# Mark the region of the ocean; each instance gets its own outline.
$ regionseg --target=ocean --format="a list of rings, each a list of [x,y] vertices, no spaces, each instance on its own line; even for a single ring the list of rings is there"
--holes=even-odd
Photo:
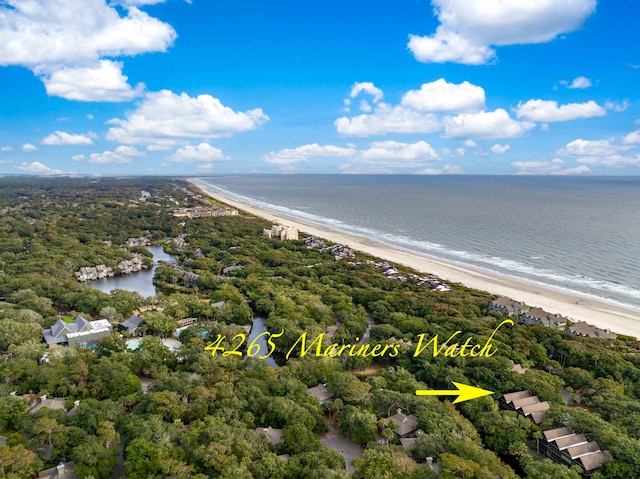
[[[203,182],[224,194],[271,211],[284,214],[333,229],[371,238],[378,242],[479,269],[519,278],[567,292],[629,306],[640,312],[640,177],[431,176],[379,175],[247,175],[200,178]]]

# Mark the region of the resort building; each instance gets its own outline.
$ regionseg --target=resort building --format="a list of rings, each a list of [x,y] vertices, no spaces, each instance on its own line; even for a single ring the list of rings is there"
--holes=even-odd
[[[541,402],[537,396],[534,396],[527,390],[506,394],[499,400],[499,405],[500,409],[514,411],[525,417],[529,417],[534,423],[540,425],[543,421],[546,413],[550,406],[547,401]]]
[[[284,241],[287,240],[298,240],[299,238],[297,229],[290,226],[280,225],[273,225],[271,229],[264,229],[263,232],[264,235],[270,238],[277,238]]]
[[[254,430],[258,433],[266,436],[271,444],[276,445],[283,441],[282,440],[283,430],[281,429],[277,429],[270,427],[265,428],[259,427]]]
[[[330,401],[333,397],[333,393],[327,390],[326,385],[322,384],[318,384],[318,385],[314,387],[307,390],[309,394],[313,396],[322,404]]]
[[[138,255],[134,255],[134,257],[130,260],[124,260],[117,263],[116,266],[120,271],[120,272],[124,274],[128,274],[134,272],[140,271],[147,268],[143,261],[142,256]]]
[[[558,463],[563,464],[569,467],[576,465],[583,469],[587,476],[606,462],[613,460],[613,456],[607,451],[601,451],[599,444],[595,441],[588,441],[584,434],[576,433],[570,428],[566,427],[562,427],[554,429],[543,431],[543,437],[539,441],[538,448],[540,452]]]
[[[524,312],[520,315],[520,322],[523,324],[538,324],[546,327],[559,328],[566,326],[568,319],[558,314],[552,314],[545,311],[541,308],[537,308],[533,308],[528,311]]]
[[[103,337],[110,335],[112,332],[112,326],[109,321],[104,319],[93,321],[89,321],[81,316],[77,316],[73,322],[68,323],[59,318],[54,325],[48,329],[44,329],[42,333],[45,341],[49,346],[56,345],[64,345],[69,346],[78,345],[85,346],[89,343],[96,342]]]
[[[565,330],[565,331],[575,335],[588,338],[610,339],[614,339],[618,336],[609,330],[604,330],[588,324],[585,322],[577,322],[569,326]]]
[[[211,206],[196,206],[198,207],[186,208],[174,208],[170,210],[172,215],[175,217],[199,218],[212,217],[234,216],[238,215],[238,211],[235,209],[227,206],[223,207]]]
[[[102,264],[94,267],[84,267],[75,273],[77,279],[82,282],[101,279],[115,276],[112,268]]]
[[[509,298],[504,296],[493,300],[489,305],[488,310],[489,312],[496,311],[501,313],[506,314],[511,317],[519,317],[521,314],[529,311],[530,307],[523,303],[512,300]]]

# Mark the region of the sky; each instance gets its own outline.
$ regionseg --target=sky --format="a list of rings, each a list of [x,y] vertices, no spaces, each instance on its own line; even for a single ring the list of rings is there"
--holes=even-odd
[[[0,0],[0,174],[60,175],[202,175],[262,173],[344,173],[539,175],[640,175],[640,27],[640,2],[634,0],[599,1],[595,0],[326,0],[322,2],[279,0]]]

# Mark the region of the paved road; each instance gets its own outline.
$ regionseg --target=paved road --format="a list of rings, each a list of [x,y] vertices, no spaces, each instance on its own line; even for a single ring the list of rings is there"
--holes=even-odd
[[[348,474],[352,474],[356,471],[352,465],[352,461],[362,456],[363,452],[363,447],[360,445],[355,443],[343,436],[331,425],[329,425],[329,431],[325,434],[320,436],[320,442],[324,445],[338,452],[344,457]]]

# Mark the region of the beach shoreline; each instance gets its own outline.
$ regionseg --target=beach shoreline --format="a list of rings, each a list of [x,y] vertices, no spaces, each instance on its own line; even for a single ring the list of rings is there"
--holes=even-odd
[[[421,272],[434,275],[450,283],[460,283],[464,286],[521,301],[532,307],[540,307],[550,313],[563,315],[574,321],[583,321],[603,329],[608,329],[616,333],[640,338],[640,313],[619,305],[608,303],[586,295],[565,293],[542,285],[455,263],[428,256],[419,252],[412,252],[377,242],[367,238],[334,230],[282,214],[269,211],[227,196],[201,183],[195,178],[190,178],[189,182],[207,196],[253,215],[275,223],[289,225],[303,232],[340,244],[347,245],[353,249],[394,263],[410,267]]]

